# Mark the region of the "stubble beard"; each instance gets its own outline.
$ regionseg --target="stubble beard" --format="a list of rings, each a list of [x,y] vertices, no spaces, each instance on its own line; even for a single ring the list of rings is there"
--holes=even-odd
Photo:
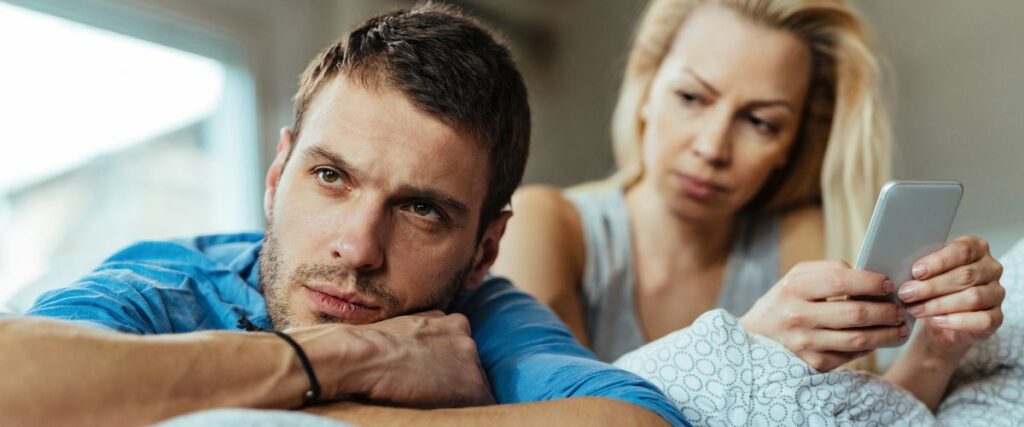
[[[260,286],[265,298],[269,317],[275,330],[283,330],[297,325],[295,311],[288,304],[290,292],[298,291],[301,286],[313,279],[336,283],[344,283],[353,279],[357,291],[374,299],[383,309],[384,316],[376,321],[408,314],[432,310],[447,310],[464,286],[467,278],[472,271],[474,265],[472,255],[460,270],[456,271],[446,284],[423,303],[406,310],[398,310],[399,301],[380,278],[364,275],[343,265],[301,264],[292,271],[286,277],[282,277],[285,266],[280,258],[279,245],[272,218],[269,218],[263,245],[259,256]],[[339,319],[324,313],[316,313],[319,323],[342,323]]]

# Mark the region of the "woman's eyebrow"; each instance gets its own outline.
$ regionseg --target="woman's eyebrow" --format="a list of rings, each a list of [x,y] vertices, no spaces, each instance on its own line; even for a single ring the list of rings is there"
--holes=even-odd
[[[704,88],[710,92],[715,96],[719,96],[720,92],[697,73],[691,67],[687,67],[682,71],[688,74],[704,87]]]
[[[789,110],[794,113],[796,112],[796,109],[790,101],[784,100],[779,99],[777,100],[764,100],[752,101],[747,104],[747,107],[750,109],[765,108],[775,106],[780,106],[785,108]]]
[[[789,101],[784,99],[768,99],[766,100],[757,100],[747,103],[747,108],[750,109],[763,108],[775,106],[782,106],[795,113],[797,108]],[[683,71],[694,79],[716,97],[720,95],[720,92],[703,78],[694,70],[687,66]]]

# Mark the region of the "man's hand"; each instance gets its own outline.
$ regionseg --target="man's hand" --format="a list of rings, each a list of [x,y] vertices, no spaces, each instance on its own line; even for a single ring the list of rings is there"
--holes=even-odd
[[[440,310],[397,317],[367,325],[323,325],[289,330],[309,353],[327,398],[349,395],[363,397],[378,403],[427,408],[473,406],[493,404],[494,399],[479,360],[475,343],[471,338],[468,320],[461,314],[444,315]],[[340,335],[335,333],[340,330],[345,331]]]
[[[852,269],[843,262],[818,261],[799,263],[791,270],[740,319],[745,330],[771,338],[783,345],[818,371],[829,371],[878,347],[898,341],[908,335],[909,329],[904,323],[904,313],[896,303],[847,299],[834,301],[832,297],[890,295],[894,290],[894,284],[881,274]]]

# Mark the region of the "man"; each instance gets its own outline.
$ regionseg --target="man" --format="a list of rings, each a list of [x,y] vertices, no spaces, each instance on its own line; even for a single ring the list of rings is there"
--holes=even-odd
[[[142,424],[210,407],[292,408],[306,406],[319,413],[354,421],[472,422],[516,424],[687,423],[654,387],[637,377],[595,361],[547,311],[503,280],[486,278],[510,213],[503,210],[523,174],[530,128],[525,88],[507,50],[477,23],[446,8],[428,5],[373,18],[322,52],[303,74],[292,132],[284,129],[266,179],[266,233],[200,237],[189,241],[140,243],[119,253],[71,287],[43,295],[28,314],[56,318],[24,317],[0,321],[0,365],[11,371],[0,386],[0,425]],[[419,408],[468,407],[441,411],[425,411],[359,404],[353,401]],[[275,333],[237,333],[236,325],[251,330],[271,330]],[[546,400],[522,405],[475,406]]]

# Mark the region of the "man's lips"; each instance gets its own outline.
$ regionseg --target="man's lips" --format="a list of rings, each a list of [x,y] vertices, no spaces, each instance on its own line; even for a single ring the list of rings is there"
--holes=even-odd
[[[307,284],[306,287],[314,291],[322,293],[332,297],[371,309],[377,309],[381,307],[371,300],[362,296],[355,292],[340,290],[328,285],[316,284]]]
[[[343,320],[363,320],[375,316],[380,309],[378,305],[374,304],[367,299],[354,292],[345,292],[328,286],[316,285],[303,285],[303,290],[312,303],[315,309],[328,315]]]

